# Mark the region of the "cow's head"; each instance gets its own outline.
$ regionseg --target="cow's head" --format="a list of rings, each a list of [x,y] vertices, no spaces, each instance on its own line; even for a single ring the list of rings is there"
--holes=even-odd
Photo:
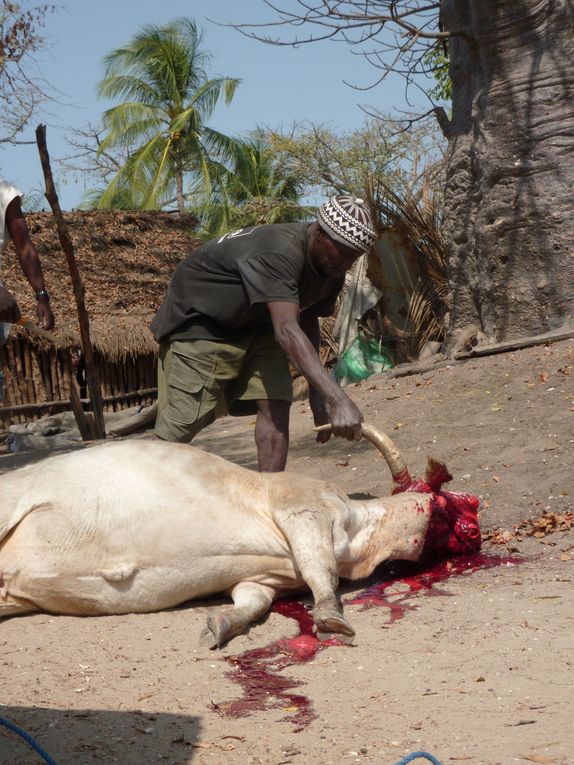
[[[425,560],[463,555],[474,555],[480,550],[481,538],[478,520],[479,499],[473,495],[442,490],[443,483],[453,480],[445,464],[429,457],[424,480],[413,479],[407,487],[397,490],[432,493],[432,514],[425,538],[424,549],[421,557]]]
[[[481,538],[477,515],[479,501],[474,495],[442,491],[433,494],[432,503],[432,514],[427,530],[421,559],[426,561],[439,558],[476,554],[480,550]]]
[[[481,538],[478,520],[479,499],[471,494],[450,492],[442,490],[442,484],[453,479],[444,463],[429,458],[424,480],[413,479],[396,446],[388,436],[369,425],[362,424],[363,436],[379,450],[389,466],[393,481],[393,494],[404,492],[422,492],[432,494],[431,504],[432,508],[431,518],[427,529],[422,556],[424,560],[475,554],[480,550]]]

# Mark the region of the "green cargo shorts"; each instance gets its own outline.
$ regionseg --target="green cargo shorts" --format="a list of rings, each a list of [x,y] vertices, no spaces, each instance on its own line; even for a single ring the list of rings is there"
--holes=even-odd
[[[224,414],[240,415],[253,414],[257,411],[255,401],[265,399],[292,401],[292,384],[287,360],[272,331],[261,334],[251,334],[237,338],[233,343],[204,340],[176,340],[161,345],[158,366],[158,413],[154,433],[166,441],[189,442],[199,431]]]

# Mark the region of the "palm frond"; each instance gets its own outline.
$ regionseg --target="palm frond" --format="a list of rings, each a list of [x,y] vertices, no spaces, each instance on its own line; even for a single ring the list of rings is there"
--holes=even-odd
[[[125,102],[108,109],[104,116],[105,135],[101,150],[120,147],[130,156],[115,180],[102,195],[103,203],[108,204],[118,197],[117,190],[131,183],[136,185],[131,199],[138,199],[143,206],[156,208],[163,200],[173,198],[172,187],[182,182],[183,174],[190,174],[201,181],[200,186],[204,193],[210,194],[212,189],[211,160],[230,161],[234,152],[234,140],[208,128],[205,123],[221,99],[229,104],[240,81],[225,77],[207,78],[205,67],[211,55],[201,48],[203,34],[191,19],[181,18],[163,26],[147,25],[127,44],[111,52],[104,60],[105,76],[98,86],[98,93],[105,98],[126,98]],[[143,185],[149,183],[147,192],[142,195]],[[178,198],[178,207],[182,205],[181,194]]]
[[[406,184],[398,183],[392,185],[384,181],[371,179],[367,186],[367,197],[375,225],[381,232],[389,226],[401,233],[410,246],[420,275],[410,299],[404,330],[404,352],[408,358],[417,358],[423,346],[430,340],[442,341],[444,337],[444,319],[448,309],[448,297],[446,249],[441,230],[442,200],[435,194],[413,194]]]
[[[232,229],[254,225],[305,220],[309,218],[309,210],[300,204],[301,186],[295,177],[282,175],[283,168],[275,165],[274,156],[266,142],[258,138],[229,147],[233,150],[234,164],[230,170],[224,165],[218,165],[211,174],[213,186],[211,195],[203,197],[203,201],[196,210],[202,224],[201,236],[205,238],[215,237]]]
[[[129,148],[133,146],[136,141],[147,140],[165,129],[165,119],[162,119],[162,114],[156,108],[141,104],[128,103],[119,105],[105,112],[103,116],[104,129],[108,131],[102,140],[100,151],[119,146]]]
[[[156,88],[151,86],[149,82],[141,77],[123,74],[109,76],[97,84],[96,88],[98,97],[111,100],[116,99],[125,99],[138,103],[157,106],[162,100],[161,95]]]
[[[205,81],[196,90],[189,104],[198,111],[204,120],[209,119],[212,115],[222,95],[226,104],[229,104],[233,98],[241,80],[234,78],[229,78],[217,77]]]
[[[238,155],[242,150],[243,142],[236,138],[224,134],[208,126],[204,126],[201,136],[201,142],[205,153],[211,158],[226,163],[236,163]]]

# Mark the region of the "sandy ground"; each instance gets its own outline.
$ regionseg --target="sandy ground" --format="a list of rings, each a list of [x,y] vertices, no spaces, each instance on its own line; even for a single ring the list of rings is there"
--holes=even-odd
[[[441,570],[444,580],[414,592],[399,581],[386,590],[387,606],[346,605],[346,613],[358,633],[354,647],[325,646],[309,662],[297,662],[275,642],[299,632],[295,621],[275,612],[218,653],[197,647],[208,604],[201,603],[158,614],[89,618],[59,617],[43,614],[5,620],[0,626],[0,715],[27,730],[59,765],[167,763],[278,765],[369,763],[392,765],[410,752],[428,750],[443,763],[466,762],[472,765],[527,763],[574,765],[574,636],[574,532],[571,528],[574,488],[574,342],[567,341],[478,359],[419,375],[393,379],[375,378],[348,389],[368,420],[394,437],[413,473],[422,474],[427,453],[446,461],[454,477],[451,489],[475,492],[482,500],[481,525],[486,538],[481,565]],[[349,493],[387,494],[390,483],[386,468],[369,445],[334,441],[320,448],[314,441],[306,404],[294,404],[290,471],[325,477]],[[253,468],[253,421],[225,419],[203,432],[196,444]],[[0,764],[41,763],[40,756],[18,737],[0,725]],[[1,456],[0,471],[11,470],[31,456]],[[365,589],[364,584],[344,588],[346,602]],[[247,716],[229,717],[239,699]],[[252,702],[245,704],[246,687]]]

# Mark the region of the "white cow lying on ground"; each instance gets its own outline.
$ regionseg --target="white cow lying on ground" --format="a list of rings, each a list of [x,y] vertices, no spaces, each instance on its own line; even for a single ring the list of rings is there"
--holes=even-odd
[[[367,577],[380,562],[391,559],[417,560],[422,553],[431,516],[440,515],[444,501],[435,493],[407,493],[383,499],[352,500],[328,487],[324,481],[286,473],[260,474],[193,447],[150,440],[109,443],[54,457],[0,476],[0,617],[41,610],[61,614],[91,615],[157,611],[215,593],[228,593],[235,604],[210,613],[203,643],[215,648],[246,629],[250,623],[263,615],[277,596],[309,586],[314,598],[313,616],[320,639],[330,636],[351,640],[355,632],[344,617],[336,591],[339,576],[351,579]],[[386,438],[365,425],[365,435],[382,446],[396,481],[410,483],[407,470]],[[443,517],[440,534],[445,535]]]

